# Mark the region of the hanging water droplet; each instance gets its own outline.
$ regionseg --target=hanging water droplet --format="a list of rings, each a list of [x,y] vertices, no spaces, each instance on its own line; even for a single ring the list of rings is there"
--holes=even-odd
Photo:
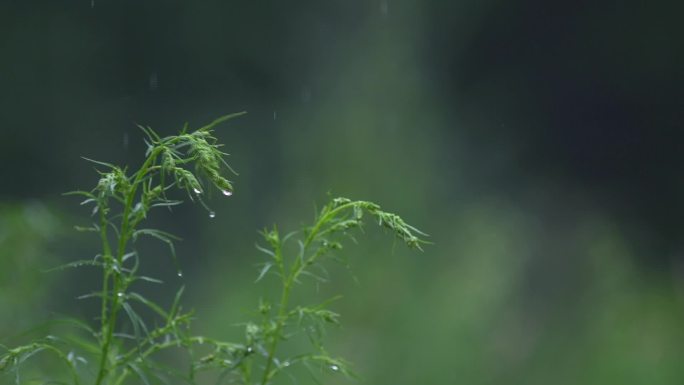
[[[201,194],[201,190],[200,190],[197,188],[193,188],[193,191],[197,194]]]
[[[228,196],[232,196],[233,194],[233,192],[228,190],[222,190],[223,195]]]
[[[248,347],[247,349],[247,353],[251,353],[253,352],[253,348],[252,347]]]
[[[180,271],[178,271],[177,274],[178,277],[183,277],[183,273]]]
[[[124,293],[122,292],[118,292],[117,295],[119,298],[123,297],[124,295]]]
[[[214,218],[216,217],[216,213],[212,211],[210,212],[208,213],[210,214],[208,214],[210,218]]]
[[[339,366],[333,364],[333,365],[330,366],[330,368],[331,370],[336,372],[339,371]]]

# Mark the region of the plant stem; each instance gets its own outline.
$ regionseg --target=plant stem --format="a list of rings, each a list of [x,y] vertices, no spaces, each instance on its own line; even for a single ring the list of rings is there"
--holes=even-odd
[[[100,385],[107,373],[107,361],[114,330],[116,325],[116,318],[119,308],[119,298],[118,294],[121,289],[121,280],[120,273],[115,272],[114,277],[114,283],[112,293],[112,303],[106,328],[106,336],[102,348],[100,366],[95,384]],[[119,240],[116,263],[119,265],[119,270],[122,263],[122,259],[127,242],[128,234],[127,235],[130,209],[129,199],[126,204],[124,211],[122,222],[122,231]],[[102,301],[107,301],[106,294]]]
[[[275,354],[287,317],[287,308],[291,289],[293,284],[308,265],[312,264],[319,255],[315,253],[305,260],[307,251],[319,234],[323,226],[340,213],[355,206],[356,202],[347,202],[327,212],[319,218],[311,229],[304,241],[303,247],[298,258],[297,257],[290,268],[289,275],[285,275],[285,267],[279,242],[275,250],[275,259],[278,263],[283,279],[283,289],[280,302],[276,326],[272,336],[272,340],[269,349],[261,385],[266,385],[271,377],[271,368],[273,364]]]
[[[104,208],[100,207],[100,234],[103,247],[104,255],[103,257],[105,266],[103,273],[102,303],[101,312],[101,331],[104,331],[107,321],[108,288],[110,271],[109,269],[109,265],[112,261],[111,249],[108,238],[107,230],[108,224]]]
[[[266,385],[271,378],[270,374],[278,344],[280,340],[282,329],[284,328],[287,315],[287,308],[292,285],[296,280],[305,265],[302,261],[306,254],[308,248],[323,224],[343,210],[353,206],[353,204],[349,203],[340,206],[332,210],[318,220],[307,237],[304,243],[304,247],[301,253],[301,258],[297,258],[291,268],[288,277],[285,276],[285,269],[280,244],[275,251],[276,255],[276,260],[279,261],[279,266],[283,280],[283,290],[281,296],[278,313],[276,327],[273,334],[271,344],[269,348],[266,364],[262,378],[261,385]]]
[[[281,297],[279,308],[278,318],[275,330],[274,329],[273,339],[269,348],[268,355],[261,384],[262,385],[266,385],[271,376],[270,375],[271,368],[279,340],[284,326],[287,313],[287,306],[288,304],[292,281],[290,275],[283,283],[283,291]]]
[[[340,212],[346,209],[354,206],[354,202],[350,202],[341,205],[336,208],[331,210],[325,215],[319,219],[310,232],[306,239],[304,243],[305,249],[309,246],[314,239],[320,229],[321,226]]]
[[[119,309],[119,293],[122,289],[121,270],[123,263],[123,258],[130,235],[130,214],[134,199],[136,195],[137,188],[142,178],[147,172],[148,169],[161,150],[158,146],[152,152],[137,172],[134,180],[127,194],[121,221],[121,229],[117,252],[116,262],[118,271],[114,271],[114,283],[112,293],[112,303],[106,327],[106,335],[102,347],[101,356],[97,379],[94,385],[101,385],[108,372],[107,363],[114,330],[116,326],[116,319]],[[106,306],[107,298],[107,294],[105,291],[103,298],[103,307]],[[106,274],[109,274],[109,270],[106,266]],[[109,247],[104,239],[105,244],[103,247]],[[105,289],[107,284],[105,283]]]

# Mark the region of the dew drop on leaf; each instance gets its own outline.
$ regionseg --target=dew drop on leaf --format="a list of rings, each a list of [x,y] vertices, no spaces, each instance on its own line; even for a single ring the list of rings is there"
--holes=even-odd
[[[209,217],[210,218],[214,218],[216,217],[216,213],[212,211],[208,213]]]
[[[118,291],[117,296],[121,298],[122,296],[123,298],[124,294],[123,292],[119,292]]]
[[[339,366],[335,365],[331,365],[330,368],[331,370],[336,372],[339,371]]]
[[[232,191],[226,190],[222,190],[223,195],[227,196],[231,196],[233,195]]]
[[[193,188],[193,191],[197,194],[201,194],[201,190],[200,190],[197,188]]]

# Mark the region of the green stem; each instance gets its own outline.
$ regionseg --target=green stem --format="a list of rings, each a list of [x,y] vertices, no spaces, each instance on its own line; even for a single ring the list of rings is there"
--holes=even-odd
[[[287,308],[289,301],[290,292],[293,284],[299,276],[308,263],[313,261],[303,262],[307,250],[318,234],[322,226],[342,211],[354,206],[354,202],[349,202],[331,210],[321,217],[313,227],[305,240],[303,249],[299,258],[296,259],[290,270],[290,274],[285,278],[285,270],[280,247],[274,250],[283,278],[283,289],[279,306],[276,327],[273,334],[261,383],[261,385],[266,385],[271,377],[271,368],[273,364],[275,354],[287,316]]]
[[[312,243],[319,231],[322,225],[328,222],[332,218],[340,212],[346,209],[355,205],[355,202],[350,202],[342,205],[330,211],[323,216],[318,221],[314,226],[304,242],[305,249]]]
[[[277,322],[269,349],[265,368],[261,383],[261,385],[266,385],[271,377],[270,373],[275,354],[285,322],[287,315],[287,306],[288,304],[292,281],[290,275],[284,282]]]
[[[162,149],[158,146],[152,152],[135,175],[136,176],[127,195],[122,216],[121,230],[118,245],[116,261],[119,271],[114,273],[114,283],[112,293],[112,303],[106,327],[106,334],[105,339],[102,345],[101,356],[98,373],[95,385],[101,385],[108,372],[107,362],[110,350],[114,330],[116,326],[116,319],[120,306],[118,293],[123,290],[120,272],[123,264],[123,258],[130,235],[130,214],[138,186],[142,178],[147,172],[151,164],[156,158]],[[106,307],[107,297],[107,293],[105,292],[102,300]]]
[[[100,210],[100,235],[103,246],[104,256],[103,255],[105,267],[103,274],[102,302],[101,315],[101,331],[104,331],[107,321],[107,310],[108,300],[107,296],[108,292],[109,276],[110,274],[109,265],[112,261],[111,249],[108,238],[107,230],[108,222],[105,213],[105,209],[101,207]]]

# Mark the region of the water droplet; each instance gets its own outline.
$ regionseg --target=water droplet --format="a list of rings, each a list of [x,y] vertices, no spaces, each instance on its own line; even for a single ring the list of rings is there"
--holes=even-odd
[[[275,121],[277,118],[277,113],[274,109],[273,114],[273,120]]]
[[[228,196],[232,196],[233,194],[233,192],[228,190],[222,190],[223,195]]]
[[[124,294],[123,292],[119,292],[118,291],[117,296],[121,298],[122,296],[123,298]]]
[[[336,372],[339,371],[339,366],[333,364],[333,365],[330,366],[330,368],[331,370]]]
[[[290,364],[288,361],[284,361],[282,364],[283,367],[287,367],[291,365]]]
[[[178,277],[183,277],[183,273],[180,271],[178,271],[177,274]]]
[[[252,347],[248,347],[247,349],[247,353],[251,353],[253,352],[253,348]]]
[[[193,191],[197,194],[201,194],[201,190],[200,190],[197,188],[193,188]]]
[[[204,342],[204,341],[203,337],[199,337],[198,340],[198,344],[203,344]]]
[[[209,217],[210,218],[214,218],[216,217],[216,213],[212,211],[208,213]]]

